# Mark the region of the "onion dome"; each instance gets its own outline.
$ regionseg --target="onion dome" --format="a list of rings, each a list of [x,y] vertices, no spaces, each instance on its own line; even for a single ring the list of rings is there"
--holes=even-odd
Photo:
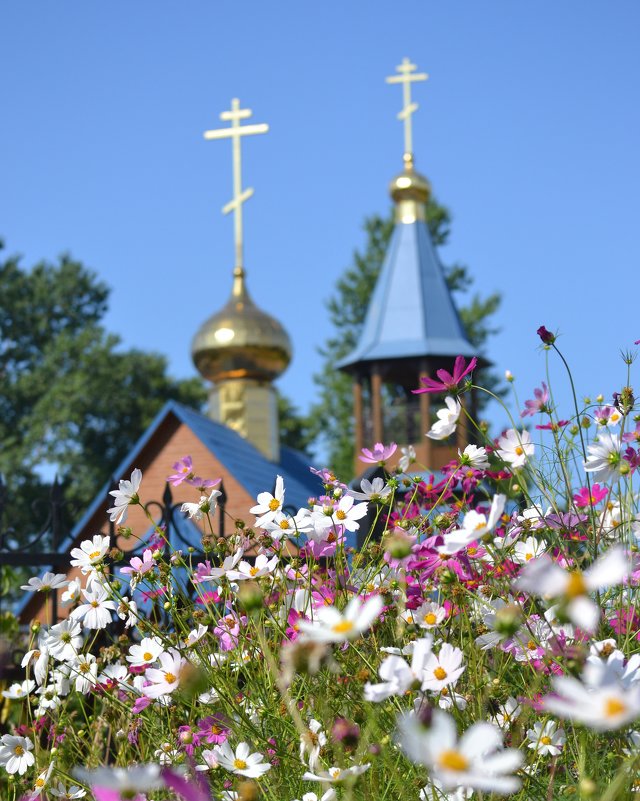
[[[410,223],[418,219],[425,220],[425,214],[424,207],[431,195],[431,187],[429,181],[422,175],[415,170],[412,154],[406,153],[404,157],[404,170],[390,182],[389,190],[392,198],[396,204],[396,217],[398,221]]]
[[[289,336],[278,321],[258,308],[249,296],[245,284],[243,267],[235,267],[234,272],[234,282],[231,296],[226,305],[203,324],[195,336],[192,345],[192,357],[198,371],[208,380],[215,382],[227,379],[245,378],[271,382],[284,371],[291,360],[292,348]]]

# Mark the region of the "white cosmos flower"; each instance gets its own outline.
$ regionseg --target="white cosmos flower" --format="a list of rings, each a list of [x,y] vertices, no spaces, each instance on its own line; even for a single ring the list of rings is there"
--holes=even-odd
[[[272,574],[278,563],[278,556],[274,555],[270,560],[265,554],[259,554],[255,559],[255,563],[252,565],[245,561],[240,561],[236,569],[228,571],[226,575],[229,581],[235,581],[256,579],[268,575]]]
[[[565,734],[563,729],[558,727],[557,721],[548,720],[543,723],[540,721],[536,722],[533,728],[527,731],[527,737],[529,741],[528,748],[535,750],[538,755],[545,756],[549,755],[554,756],[559,755],[566,740]]]
[[[310,792],[303,794],[301,801],[336,801],[337,797],[336,792],[333,788],[329,788],[320,798],[314,793]],[[293,800],[298,801],[298,799]]]
[[[347,531],[353,532],[359,529],[360,525],[357,521],[367,514],[368,503],[362,503],[355,504],[355,497],[348,495],[344,495],[340,500],[333,513],[333,519],[337,524],[341,524]]]
[[[420,686],[425,676],[425,667],[431,654],[431,650],[433,642],[432,638],[428,636],[415,641],[413,651],[411,666],[399,656],[392,655],[383,660],[378,672],[383,682],[375,685],[367,682],[364,687],[364,694],[365,700],[373,702],[380,702],[394,695],[402,695],[414,685]]]
[[[499,438],[498,443],[499,447],[497,451],[498,456],[508,463],[514,468],[518,468],[523,466],[528,458],[534,454],[534,447],[529,432],[525,430],[519,432],[514,429],[509,429],[505,434]]]
[[[515,583],[515,587],[538,597],[548,596],[563,599],[566,604],[566,611],[570,620],[584,631],[590,632],[594,631],[600,618],[600,609],[588,596],[589,592],[604,589],[621,583],[630,573],[631,565],[624,548],[620,546],[614,546],[601,555],[584,573],[577,569],[567,571],[563,569],[546,554],[525,564]]]
[[[179,685],[181,675],[187,663],[186,659],[182,657],[176,649],[172,648],[167,652],[160,654],[159,659],[162,668],[148,668],[145,672],[145,678],[153,683],[142,688],[143,694],[148,697],[155,698],[169,694],[175,690]]]
[[[322,724],[315,719],[310,719],[305,736],[301,737],[300,746],[300,758],[301,762],[305,762],[305,758],[308,753],[308,759],[307,764],[313,771],[317,766],[321,749],[327,744],[327,738],[326,734],[322,729]]]
[[[119,599],[116,611],[119,619],[125,621],[125,628],[129,628],[136,625],[138,621],[138,610],[137,603],[126,596]]]
[[[352,598],[343,612],[332,606],[323,606],[314,611],[314,621],[299,621],[298,625],[304,636],[305,640],[319,642],[341,642],[358,638],[362,633],[368,629],[381,612],[384,604],[382,598],[376,594],[363,603],[357,595]]]
[[[377,476],[371,481],[365,478],[362,479],[360,485],[362,491],[348,490],[348,494],[354,498],[360,500],[374,502],[382,500],[389,496],[393,492],[393,488],[387,484],[382,477]]]
[[[61,596],[61,603],[63,607],[71,603],[75,603],[79,599],[82,587],[80,579],[72,579]]]
[[[38,644],[37,648],[29,650],[24,656],[21,662],[21,667],[26,667],[33,662],[33,675],[38,685],[42,685],[46,680],[48,669],[49,652],[46,643],[46,633],[42,631],[38,637]]]
[[[217,580],[224,576],[238,564],[244,553],[243,549],[239,549],[235,554],[226,557],[220,567],[212,568],[207,575],[200,576],[198,581]]]
[[[78,620],[70,617],[51,627],[46,640],[46,644],[49,651],[52,656],[59,661],[71,661],[75,659],[82,645],[83,640],[82,633],[82,626]]]
[[[204,760],[204,764],[197,764],[194,768],[198,771],[206,771],[217,768],[219,764],[217,755],[214,750],[204,749],[201,753],[201,758]]]
[[[44,771],[40,772],[34,783],[33,787],[26,798],[30,801],[40,796],[47,784],[54,767],[54,762],[51,762],[48,767]]]
[[[132,667],[139,667],[145,665],[154,663],[165,650],[163,645],[160,639],[156,637],[144,637],[140,643],[130,646],[126,660],[130,663]]]
[[[77,785],[66,786],[63,782],[59,782],[56,786],[52,786],[48,789],[48,793],[61,801],[75,801],[86,796],[86,790]]]
[[[511,557],[513,561],[520,564],[524,564],[543,555],[548,547],[547,542],[541,539],[539,540],[530,535],[524,542],[520,541],[516,543]]]
[[[435,440],[444,440],[454,432],[462,409],[460,402],[452,397],[448,396],[445,400],[446,407],[437,411],[437,420],[426,435],[428,437]]]
[[[79,654],[75,662],[71,663],[71,676],[75,678],[75,689],[82,694],[86,694],[97,683],[98,667],[95,655],[88,653],[86,654]]]
[[[27,585],[22,585],[21,589],[31,592],[47,592],[64,587],[69,583],[65,574],[54,574],[50,572],[45,572],[42,578],[35,577],[29,578]]]
[[[25,737],[6,734],[1,737],[0,756],[0,765],[4,767],[7,773],[23,775],[35,762],[34,756],[31,752],[33,749],[33,743]]]
[[[262,528],[269,533],[272,539],[277,540],[283,537],[292,536],[297,536],[308,532],[313,526],[310,517],[309,510],[304,509],[300,509],[294,517],[281,511],[277,512],[272,520],[263,524]]]
[[[416,460],[416,455],[415,448],[410,445],[400,449],[402,455],[398,462],[398,466],[402,472],[406,472],[411,464],[413,464]]]
[[[447,615],[447,610],[443,607],[433,601],[424,602],[424,603],[413,612],[413,622],[421,628],[429,630],[437,627],[443,622]]]
[[[504,795],[516,792],[521,784],[519,779],[508,774],[519,768],[523,760],[522,754],[515,749],[503,749],[502,736],[497,728],[486,722],[478,722],[472,725],[458,741],[454,719],[447,713],[437,709],[432,712],[430,727],[423,727],[414,713],[406,713],[398,718],[400,745],[410,759],[416,763],[424,765],[429,769],[431,778],[440,782],[445,790],[461,787],[468,789],[472,788]]]
[[[341,768],[334,766],[329,768],[325,771],[318,770],[314,773],[306,771],[303,775],[303,780],[316,781],[326,783],[335,783],[342,782],[352,777],[361,775],[369,769],[371,763],[366,763],[361,765],[353,765],[347,768]]]
[[[463,519],[462,528],[454,530],[445,535],[445,543],[437,549],[441,553],[451,555],[456,553],[482,537],[493,529],[499,520],[503,512],[506,500],[506,496],[502,494],[496,494],[493,498],[488,516],[473,509],[466,513]]]
[[[466,668],[462,665],[463,653],[460,649],[445,642],[441,647],[437,656],[431,652],[426,655],[422,677],[422,690],[428,690],[434,692],[439,692],[445,688],[455,685]]]
[[[28,679],[20,683],[15,683],[10,686],[8,690],[5,690],[1,693],[4,698],[11,700],[21,700],[27,697],[35,689],[36,685],[35,681]]]
[[[228,741],[226,741],[220,745],[216,745],[213,750],[216,754],[219,765],[232,773],[250,778],[256,778],[261,776],[271,769],[271,765],[264,762],[264,755],[257,752],[251,754],[249,745],[245,742],[239,743],[236,748],[235,754]]]
[[[266,523],[271,521],[277,512],[283,510],[285,490],[282,476],[278,475],[276,481],[273,495],[267,492],[260,493],[257,497],[257,504],[250,509],[250,513],[260,516],[255,522],[255,527],[260,528]]]
[[[145,793],[164,787],[164,782],[162,778],[160,764],[137,764],[127,768],[117,767],[103,767],[91,770],[77,767],[73,771],[73,775],[87,785],[115,790],[122,797],[136,798],[139,793]]]
[[[504,703],[498,706],[498,710],[491,721],[501,729],[508,730],[513,722],[518,718],[522,711],[522,706],[514,697],[510,696]]]
[[[489,463],[486,449],[483,447],[470,444],[465,447],[464,451],[458,450],[460,465],[469,466],[478,470],[485,470],[489,468]]]
[[[116,611],[116,603],[110,599],[104,586],[94,582],[91,586],[90,590],[85,589],[81,591],[85,599],[86,603],[79,605],[70,613],[70,617],[82,621],[85,628],[92,629],[99,629],[104,628],[112,622],[112,612]]]
[[[588,446],[588,457],[584,465],[584,471],[592,473],[594,481],[600,481],[611,484],[621,476],[621,468],[624,464],[628,467],[627,462],[623,460],[621,452],[621,443],[619,434],[613,434],[608,431],[600,431],[598,435],[598,440]]]
[[[217,490],[213,490],[209,496],[201,495],[199,502],[195,503],[186,502],[182,504],[180,511],[188,514],[189,519],[199,520],[206,514],[214,512],[217,506],[217,498],[221,495],[221,491]]]
[[[111,521],[119,525],[123,523],[126,519],[129,505],[139,503],[138,493],[142,477],[142,473],[140,469],[136,468],[132,472],[130,480],[120,480],[118,489],[109,492],[114,498],[114,506],[107,510]]]
[[[554,695],[545,697],[542,702],[544,708],[553,714],[580,723],[596,731],[604,731],[618,729],[640,716],[640,686],[637,682],[626,688],[621,682],[614,682],[607,679],[599,686],[590,685],[576,678],[567,676],[557,676],[552,679]]]
[[[95,570],[95,566],[101,562],[109,549],[110,539],[108,535],[103,536],[99,534],[95,534],[91,540],[82,541],[79,548],[73,548],[70,554],[72,558],[70,562],[71,566],[80,568],[83,574],[91,573]]]

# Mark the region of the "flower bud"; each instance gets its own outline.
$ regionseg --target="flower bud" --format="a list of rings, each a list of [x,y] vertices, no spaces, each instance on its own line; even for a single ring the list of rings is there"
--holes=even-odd
[[[541,340],[545,345],[550,345],[554,343],[557,337],[552,333],[544,326],[540,326],[537,330],[537,333]]]

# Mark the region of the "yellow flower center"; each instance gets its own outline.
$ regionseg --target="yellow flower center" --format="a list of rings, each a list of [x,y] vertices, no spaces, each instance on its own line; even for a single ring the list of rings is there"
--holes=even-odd
[[[94,600],[90,602],[90,605],[94,608],[98,608],[99,606],[99,602],[96,600]]]
[[[578,570],[572,570],[569,574],[567,586],[565,590],[565,594],[568,598],[572,599],[586,594],[587,588],[582,573]]]
[[[455,749],[447,749],[440,754],[437,761],[441,768],[453,771],[460,772],[467,770],[469,766],[469,761],[465,756]]]
[[[329,772],[332,778],[335,780],[339,779],[340,776],[342,771],[338,768],[330,768]]]
[[[149,662],[153,661],[153,654],[147,651],[143,654],[143,658],[145,662]]]
[[[443,668],[439,666],[433,672],[434,675],[436,679],[441,680],[445,679],[447,677],[447,673]]]
[[[165,672],[164,676],[167,683],[174,683],[176,680],[176,676],[173,674],[169,672]]]
[[[257,575],[256,574],[259,572],[259,568],[255,566],[254,566],[250,568],[249,572],[252,577]]]
[[[100,551],[94,551],[89,554],[89,557],[91,560],[96,559],[100,557]]]
[[[626,711],[626,707],[624,703],[617,698],[610,698],[606,700],[604,708],[604,713],[605,717],[614,717]]]
[[[235,769],[238,770],[245,770],[247,767],[247,762],[241,759],[240,759],[235,758],[233,764]]]
[[[18,745],[14,748],[14,751],[15,755],[20,756],[24,755],[24,750],[22,746]]]
[[[354,626],[353,622],[348,620],[342,620],[334,625],[332,628],[333,631],[337,633],[347,633],[353,630]]]
[[[85,673],[90,671],[90,664],[84,662],[80,664],[79,668],[81,673]]]
[[[46,782],[43,778],[39,777],[35,782],[35,786],[36,788],[40,788],[44,787]]]
[[[279,527],[284,530],[288,530],[290,527],[289,521],[286,519],[284,519],[280,522]]]
[[[550,737],[548,736],[544,736],[540,739],[540,743],[544,745],[548,745],[552,742]]]
[[[527,649],[531,651],[536,650],[537,646],[535,642],[533,640],[529,640],[526,645]]]
[[[522,447],[518,445],[515,449],[515,453],[518,457],[519,456],[523,455],[524,451]]]
[[[346,519],[347,515],[344,511],[345,510],[338,509],[336,512],[336,516],[338,520],[342,520]]]
[[[431,612],[426,615],[424,619],[427,624],[430,625],[435,625],[437,621],[437,619],[436,615],[432,612]]]
[[[273,498],[269,503],[269,509],[274,512],[277,511],[280,507],[280,503],[277,499]]]
[[[532,559],[534,555],[532,555],[534,554],[529,552],[525,554],[525,560],[528,561]]]

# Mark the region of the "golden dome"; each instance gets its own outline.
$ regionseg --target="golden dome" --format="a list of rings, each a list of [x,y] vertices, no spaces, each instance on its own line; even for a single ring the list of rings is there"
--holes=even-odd
[[[278,321],[258,308],[251,299],[245,287],[244,270],[237,266],[234,271],[234,283],[231,297],[225,306],[204,323],[195,336],[192,345],[192,358],[199,372],[207,379],[213,382],[233,378],[248,378],[271,381],[281,374],[289,364],[292,353],[291,343],[287,333]]]
[[[390,184],[390,192],[391,196],[396,203],[400,203],[404,201],[411,201],[423,204],[426,204],[431,194],[431,188],[428,180],[414,169],[413,156],[410,154],[405,154],[404,158],[405,166],[403,172],[393,179]]]

